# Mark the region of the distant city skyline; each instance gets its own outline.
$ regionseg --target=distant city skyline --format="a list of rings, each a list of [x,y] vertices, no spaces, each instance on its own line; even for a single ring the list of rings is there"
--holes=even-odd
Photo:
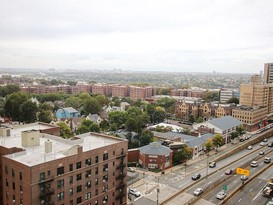
[[[136,71],[202,72],[243,73],[258,73],[264,69],[264,63],[273,63],[273,1],[269,0],[254,1],[250,0],[197,0],[193,1],[179,0],[143,0],[133,1],[118,0],[114,1],[104,0],[99,1],[91,0],[87,1],[61,0],[36,1],[32,0],[22,1],[17,0],[13,1],[2,0],[0,10],[0,67],[23,68],[53,68],[57,70],[72,69],[98,69],[107,70],[118,69]]]

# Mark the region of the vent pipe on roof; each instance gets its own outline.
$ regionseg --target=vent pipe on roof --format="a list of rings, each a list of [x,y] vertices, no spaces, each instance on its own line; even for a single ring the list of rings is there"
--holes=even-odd
[[[51,153],[52,151],[52,141],[48,140],[45,142],[45,151],[46,155],[47,153]]]

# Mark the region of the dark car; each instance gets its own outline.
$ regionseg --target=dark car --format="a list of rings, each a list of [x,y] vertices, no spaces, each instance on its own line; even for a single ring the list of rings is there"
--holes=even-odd
[[[198,174],[195,174],[192,176],[192,180],[197,180],[201,178],[201,174],[200,173],[196,173]]]
[[[225,175],[230,175],[234,172],[233,171],[232,169],[228,169],[225,173]]]
[[[213,162],[209,162],[209,167],[212,168],[216,167],[216,162],[212,161]]]

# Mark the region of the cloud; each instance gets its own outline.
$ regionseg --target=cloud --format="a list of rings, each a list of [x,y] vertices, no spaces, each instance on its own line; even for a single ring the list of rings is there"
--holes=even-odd
[[[0,67],[53,67],[62,69],[67,68],[103,68],[108,69],[117,68],[144,70],[153,70],[186,71],[194,70],[202,72],[215,70],[221,72],[259,72],[263,67],[263,63],[272,61],[273,35],[272,18],[273,2],[269,0],[256,1],[250,0],[197,0],[193,1],[179,0],[118,0],[114,1],[106,0],[68,0],[48,1],[30,0],[24,1],[16,0],[12,1],[2,0],[0,10]]]

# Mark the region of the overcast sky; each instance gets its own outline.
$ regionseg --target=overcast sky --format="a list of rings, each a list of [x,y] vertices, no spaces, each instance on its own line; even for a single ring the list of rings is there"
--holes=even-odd
[[[273,0],[22,0],[1,0],[0,13],[0,67],[26,68],[87,69],[110,69],[117,68],[129,70],[199,72],[225,72],[258,73],[263,69],[264,63],[273,61]]]

